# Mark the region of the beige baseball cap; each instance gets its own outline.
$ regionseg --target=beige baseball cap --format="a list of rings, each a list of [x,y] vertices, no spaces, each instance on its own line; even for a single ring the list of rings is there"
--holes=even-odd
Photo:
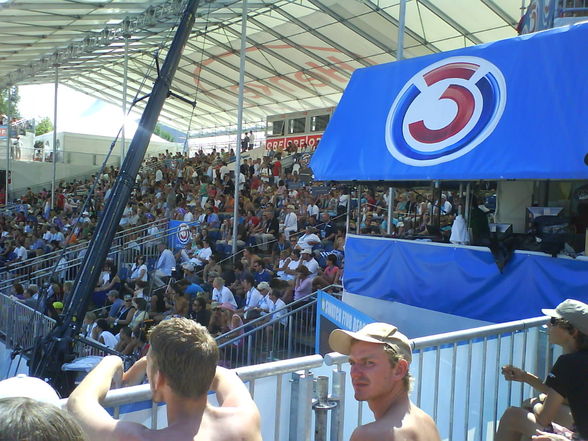
[[[398,331],[397,327],[393,325],[385,323],[371,323],[356,332],[347,331],[339,329],[332,331],[329,337],[329,345],[333,350],[342,354],[349,355],[352,343],[355,341],[362,341],[389,345],[399,353],[410,363],[412,360],[412,349],[410,340],[404,335]]]
[[[572,299],[567,299],[561,303],[554,309],[542,309],[542,313],[548,316],[563,319],[567,321],[575,328],[584,334],[588,335],[588,305],[580,301]]]

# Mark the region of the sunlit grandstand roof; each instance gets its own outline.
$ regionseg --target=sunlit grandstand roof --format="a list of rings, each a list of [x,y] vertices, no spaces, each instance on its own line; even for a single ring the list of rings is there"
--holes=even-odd
[[[129,97],[148,93],[155,78],[153,53],[158,50],[162,62],[186,0],[8,0],[0,2],[0,87],[54,82],[57,64],[60,83],[118,105],[122,102],[125,35],[129,35],[128,89]],[[268,115],[336,105],[353,69],[396,60],[399,0],[250,0],[248,4],[247,46],[244,121],[260,121]],[[198,17],[171,89],[198,103],[190,126],[193,130],[234,125],[236,118],[242,2],[231,0],[202,1],[198,11]],[[521,14],[521,2],[513,0],[407,0],[404,54],[407,58],[489,42],[517,35],[515,28]],[[192,113],[192,106],[170,97],[162,110],[161,120],[182,130],[187,129]]]

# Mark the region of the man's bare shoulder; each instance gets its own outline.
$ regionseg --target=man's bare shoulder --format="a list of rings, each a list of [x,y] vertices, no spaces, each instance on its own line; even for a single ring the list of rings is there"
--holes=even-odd
[[[260,416],[256,406],[246,407],[242,406],[232,407],[214,407],[210,406],[205,413],[198,435],[193,439],[196,441],[211,441],[215,440],[224,441],[261,441],[260,430]]]
[[[411,405],[410,411],[406,413],[400,418],[394,416],[390,417],[385,417],[376,421],[358,427],[353,433],[350,441],[392,441],[396,440],[419,441],[440,441],[440,439],[436,425],[432,418],[418,407]]]

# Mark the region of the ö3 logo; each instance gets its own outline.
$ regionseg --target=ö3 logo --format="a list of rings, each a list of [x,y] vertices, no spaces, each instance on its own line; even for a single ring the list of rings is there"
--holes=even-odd
[[[183,245],[187,244],[191,239],[191,234],[189,226],[185,223],[181,223],[178,227],[177,234],[177,239],[180,244]]]
[[[433,64],[420,71],[409,80],[397,96],[388,115],[386,125],[386,142],[389,152],[400,162],[415,166],[429,166],[453,160],[469,152],[490,135],[500,120],[506,103],[506,84],[503,75],[495,65],[479,57],[452,57]]]

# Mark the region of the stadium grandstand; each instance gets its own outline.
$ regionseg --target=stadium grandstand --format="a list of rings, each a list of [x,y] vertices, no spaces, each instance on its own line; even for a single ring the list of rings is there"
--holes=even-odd
[[[260,412],[262,439],[347,441],[357,426],[375,421],[367,406],[353,398],[350,359],[329,347],[329,334],[336,329],[355,332],[376,321],[394,325],[409,337],[412,351],[410,400],[432,417],[443,440],[503,440],[510,409],[527,405],[533,413],[534,397],[560,355],[570,349],[546,330],[556,328],[580,333],[582,327],[555,310],[550,318],[539,313],[572,298],[587,303],[588,145],[585,128],[587,90],[581,86],[581,44],[588,42],[588,0],[181,0],[0,0],[0,106],[0,319],[0,380],[23,374],[43,379],[62,397],[57,406],[67,409],[67,398],[109,354],[120,357],[126,370],[141,363],[150,351],[149,330],[174,318],[187,318],[204,326],[219,346],[219,367],[233,370],[246,385]],[[133,137],[123,128],[113,137],[63,132],[55,111],[52,132],[35,136],[35,122],[20,118],[13,98],[20,86],[53,84],[56,110],[63,85],[120,108],[121,120],[136,118],[138,127]],[[101,404],[116,417],[155,429],[167,428],[166,406],[156,404],[146,378],[142,384],[110,390]],[[574,399],[562,410],[577,424],[566,434],[585,437]],[[153,136],[156,123],[169,128],[175,143]]]

